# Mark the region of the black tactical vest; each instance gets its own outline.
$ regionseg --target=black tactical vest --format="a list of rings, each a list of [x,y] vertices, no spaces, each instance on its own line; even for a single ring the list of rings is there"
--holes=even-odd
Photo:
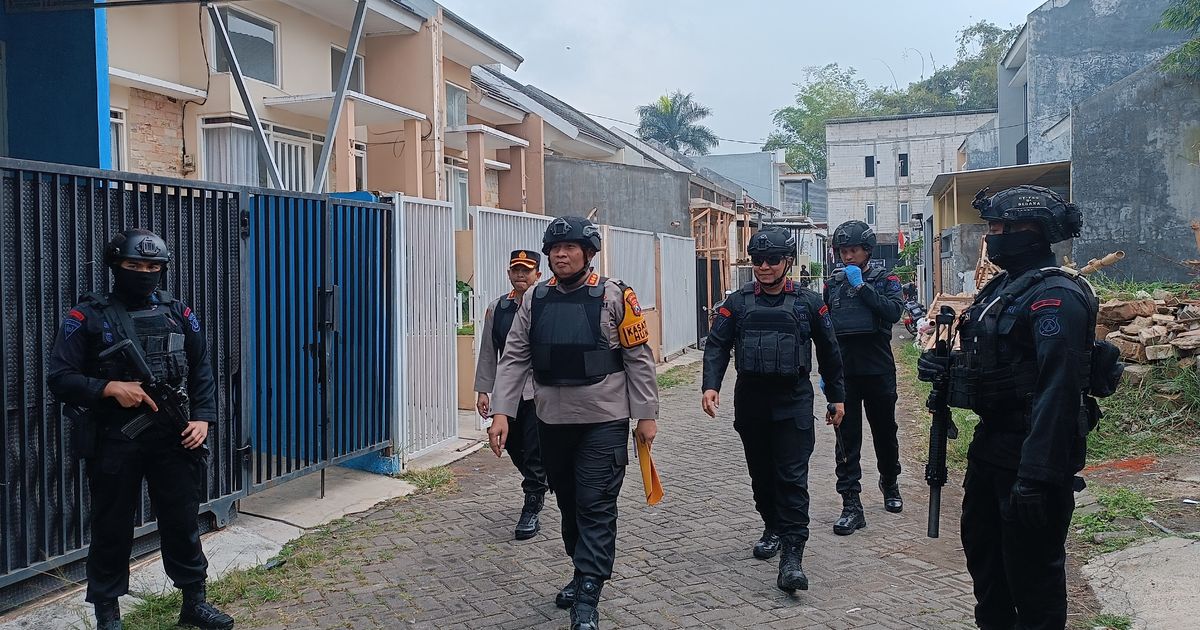
[[[834,275],[834,284],[830,288],[830,315],[836,335],[841,336],[886,332],[890,335],[891,327],[883,323],[861,298],[859,291],[851,287],[843,271]],[[886,275],[886,271],[879,268],[871,268],[864,273],[864,284],[872,284],[877,290],[879,287],[878,280]]]
[[[741,289],[745,308],[737,323],[737,341],[735,345],[735,365],[739,375],[758,376],[789,376],[800,377],[808,374],[811,363],[811,324],[808,309],[798,302],[799,296],[794,291],[784,291],[782,304],[775,307],[759,306],[756,301],[754,283],[749,283]]]
[[[1072,276],[1057,268],[1047,268],[1026,274],[1001,290],[997,288],[1005,275],[998,276],[981,291],[975,302],[961,315],[958,330],[961,347],[952,357],[949,402],[951,406],[969,409],[992,418],[1010,418],[1016,425],[990,428],[1003,431],[1025,431],[1024,420],[1031,411],[1038,373],[1036,354],[1012,335],[1013,329],[1022,314],[1029,311],[1029,301],[1032,290],[1044,282],[1079,292],[1089,301],[1093,315],[1087,329],[1094,334],[1097,300],[1087,281]],[[1090,367],[1090,351],[1081,356],[1079,367],[1083,384],[1089,383]]]
[[[550,281],[542,282],[535,288],[531,308],[530,340],[534,378],[537,384],[551,386],[579,386],[599,383],[609,374],[624,371],[624,366],[620,350],[611,348],[607,337],[601,329],[600,320],[604,299],[606,278],[597,277],[597,281],[567,293],[555,290]]]
[[[512,298],[511,293],[499,299],[493,311],[493,317],[491,333],[494,348],[498,357],[502,355],[505,347],[507,336],[510,330],[518,308],[518,302]]]
[[[81,301],[91,305],[103,316],[105,329],[112,332],[112,344],[135,334],[148,364],[156,379],[172,385],[179,385],[188,374],[188,365],[184,342],[183,326],[187,325],[173,312],[174,299],[164,291],[159,291],[148,308],[130,311],[120,301],[109,296],[94,293],[84,296]],[[131,365],[120,356],[113,356],[97,364],[98,377],[111,380],[140,381]]]

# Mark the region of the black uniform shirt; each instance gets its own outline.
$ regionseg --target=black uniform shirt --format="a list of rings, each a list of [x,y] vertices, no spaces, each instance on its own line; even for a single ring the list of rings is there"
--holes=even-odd
[[[838,343],[841,350],[845,376],[889,374],[895,372],[895,363],[890,344],[891,336],[890,329],[864,334],[838,335]],[[875,282],[865,281],[858,289],[858,298],[884,323],[889,326],[899,321],[904,307],[899,279],[896,275],[880,275]],[[836,279],[825,286],[823,295],[825,304],[832,308],[831,291],[839,290],[840,284]],[[835,278],[844,277],[839,274]]]
[[[107,322],[101,311],[88,304],[81,304],[74,307],[64,319],[56,338],[49,363],[48,387],[61,402],[94,409],[110,408],[115,410],[119,407],[114,399],[102,399],[102,392],[109,381],[98,376],[98,354],[124,337],[120,334],[118,322]],[[140,309],[169,309],[167,319],[171,332],[183,333],[188,365],[187,385],[191,420],[213,423],[217,422],[216,384],[205,339],[196,313],[177,299],[166,305],[158,302],[158,292],[151,297],[151,303]]]
[[[1013,301],[1009,307],[1018,316],[1011,331],[1006,337],[1005,351],[1020,353],[1022,360],[1036,360],[1037,376],[1027,433],[989,430],[988,426],[1012,427],[1013,418],[990,418],[986,412],[969,450],[970,457],[1016,471],[1021,478],[1055,484],[1067,484],[1083,466],[1086,446],[1086,418],[1081,415],[1082,392],[1087,384],[1081,365],[1090,346],[1093,332],[1088,330],[1091,319],[1086,297],[1065,278],[1052,276],[1038,283]],[[1023,273],[990,284],[976,299],[976,304],[988,302]],[[1051,257],[1024,273],[1031,273],[1043,266],[1053,266],[1055,260]]]
[[[844,402],[844,390],[841,358],[826,307],[815,292],[793,286],[793,290],[799,298],[799,303],[806,311],[811,323],[810,328],[817,356],[819,371],[825,383],[825,394],[827,401],[835,403]],[[744,301],[746,295],[739,290],[718,306],[704,350],[702,390],[720,390],[737,336],[737,321],[745,314]],[[782,398],[771,401],[778,415],[789,415],[802,406],[811,406],[812,386],[805,377],[799,385],[786,377],[738,377],[739,387],[760,384],[764,393],[773,392]],[[783,303],[786,294],[771,295],[760,291],[751,298],[761,307],[777,307]]]

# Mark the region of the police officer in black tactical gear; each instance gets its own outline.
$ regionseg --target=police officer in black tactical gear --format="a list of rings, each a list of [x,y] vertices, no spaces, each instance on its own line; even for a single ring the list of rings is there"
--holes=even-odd
[[[571,630],[596,630],[599,626],[598,603],[604,582],[611,577],[615,554],[618,499],[628,461],[629,419],[637,419],[634,438],[651,445],[657,432],[658,396],[654,357],[648,344],[649,332],[634,291],[619,280],[603,277],[591,271],[590,262],[601,249],[600,231],[591,221],[577,217],[560,217],[551,222],[543,236],[543,248],[554,276],[525,293],[515,316],[498,368],[492,403],[493,423],[488,432],[492,450],[498,456],[512,430],[509,418],[517,415],[527,378],[532,374],[543,461],[562,516],[562,535],[566,552],[574,560],[574,578],[556,595],[557,606],[571,609]]]
[[[843,509],[833,528],[836,535],[849,535],[867,525],[861,499],[861,456],[864,409],[872,434],[885,510],[896,514],[904,509],[898,479],[901,470],[895,413],[897,397],[895,363],[890,344],[893,325],[900,320],[903,308],[899,278],[880,267],[867,266],[878,240],[870,225],[853,219],[838,226],[831,239],[832,252],[843,264],[824,289],[824,301],[829,308],[841,353],[845,378],[846,414],[839,432],[839,454],[836,458],[837,490],[843,500]]]
[[[755,278],[718,305],[704,351],[702,410],[715,418],[723,379],[733,350],[737,375],[734,393],[734,426],[744,446],[756,509],[764,520],[764,532],[752,551],[759,559],[768,559],[782,549],[776,586],[785,591],[808,590],[808,580],[802,569],[803,550],[809,535],[808,463],[814,447],[814,391],[809,377],[814,343],[830,409],[825,420],[836,427],[842,421],[844,396],[841,358],[828,313],[819,296],[786,278],[796,252],[796,238],[788,228],[767,226],[753,236],[748,246]]]
[[[974,204],[988,225],[986,242],[989,259],[1003,270],[979,292],[973,304],[960,315],[957,333],[962,345],[948,360],[926,352],[919,361],[919,378],[933,383],[949,370],[948,404],[975,411],[981,420],[969,449],[961,525],[962,540],[977,602],[974,615],[980,629],[1063,629],[1067,619],[1065,541],[1074,506],[1073,490],[1082,489],[1082,479],[1074,476],[1085,464],[1087,433],[1100,416],[1094,397],[1113,393],[1122,369],[1108,342],[1095,343],[1094,332],[1098,301],[1088,282],[1072,270],[1057,268],[1050,244],[1078,236],[1082,221],[1079,211],[1050,189],[1018,185],[986,198],[982,190]]]
[[[477,411],[484,419],[490,416],[490,392],[494,389],[497,366],[523,294],[540,279],[539,268],[542,254],[529,250],[515,250],[510,255],[508,275],[513,290],[490,303],[485,316],[476,373]],[[510,431],[505,446],[513,463],[523,476],[524,504],[513,536],[518,540],[526,540],[536,535],[540,528],[539,517],[548,487],[539,444],[538,421],[534,399],[532,377],[526,383],[516,416],[510,418]]]
[[[106,246],[103,259],[115,278],[110,293],[88,293],[66,316],[57,335],[49,365],[48,386],[71,415],[77,455],[86,457],[91,499],[91,541],[87,564],[87,600],[95,605],[98,629],[111,630],[122,628],[117,598],[128,592],[130,558],[137,510],[141,504],[142,479],[146,479],[157,520],[164,570],[184,595],[179,624],[207,628],[233,628],[234,620],[206,602],[205,585],[208,564],[200,543],[198,515],[207,456],[205,442],[211,425],[217,421],[216,385],[205,339],[196,313],[159,287],[171,255],[164,240],[149,231],[134,229],[117,234]],[[126,339],[133,340],[157,379],[176,386],[185,382],[190,404],[186,431],[177,434],[160,420],[131,440],[120,427],[141,414],[159,414],[157,402],[146,393],[129,362],[114,355],[101,360],[99,354]]]

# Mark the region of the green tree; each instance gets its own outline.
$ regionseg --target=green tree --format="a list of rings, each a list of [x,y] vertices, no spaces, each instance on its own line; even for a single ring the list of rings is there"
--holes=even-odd
[[[692,93],[685,94],[680,91],[676,91],[668,95],[664,95],[654,102],[637,108],[640,122],[636,133],[644,140],[655,140],[675,150],[692,155],[705,155],[719,144],[719,140],[711,129],[698,123],[712,114],[711,110],[695,101]]]
[[[1165,9],[1157,28],[1192,33],[1193,37],[1178,49],[1168,54],[1162,61],[1162,70],[1171,73],[1200,79],[1200,0],[1172,0],[1171,4]]]
[[[813,173],[819,178],[826,177],[826,158],[825,123],[827,119],[854,116],[863,114],[869,92],[866,82],[855,77],[856,71],[852,68],[843,69],[835,63],[820,67],[805,68],[805,81],[797,85],[795,104],[776,111],[774,115],[775,130],[768,137],[764,150],[787,148],[787,162],[796,170]]]
[[[830,118],[936,112],[992,108],[996,105],[997,63],[1011,45],[1019,31],[1017,27],[1004,29],[984,20],[961,29],[957,37],[958,47],[956,64],[947,68],[937,69],[932,76],[910,84],[903,89],[880,87],[872,88],[856,77],[854,68],[842,68],[836,64],[806,68],[804,82],[798,84],[795,104],[776,111],[773,120],[776,127],[763,149],[787,148],[787,161],[795,169],[814,173],[819,177],[826,176],[825,122]]]

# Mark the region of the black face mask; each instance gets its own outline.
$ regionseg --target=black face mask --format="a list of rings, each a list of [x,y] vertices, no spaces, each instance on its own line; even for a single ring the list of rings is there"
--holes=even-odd
[[[989,234],[985,236],[988,257],[990,261],[1005,270],[1013,270],[1034,264],[1051,252],[1050,243],[1038,232],[1027,230],[1002,234]]]
[[[131,305],[143,304],[159,286],[162,272],[143,272],[126,269],[115,265],[112,269],[114,276],[113,292],[123,301]]]

